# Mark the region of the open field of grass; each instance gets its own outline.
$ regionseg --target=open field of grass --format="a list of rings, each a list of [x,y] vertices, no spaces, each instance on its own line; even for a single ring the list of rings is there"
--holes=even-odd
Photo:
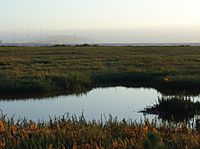
[[[174,89],[181,90],[194,90],[200,93],[200,47],[189,47],[184,46],[176,47],[109,47],[87,46],[79,46],[75,47],[0,47],[0,93],[20,93],[41,93],[64,92],[80,92],[94,87],[122,85],[128,86],[145,87],[152,87],[162,91],[174,91]]]
[[[86,149],[90,149],[94,148],[98,149],[109,148],[107,149],[116,148],[129,148],[142,149],[140,148],[149,149],[189,149],[200,149],[200,132],[199,123],[197,128],[191,128],[188,126],[183,124],[181,125],[174,125],[165,123],[161,123],[158,127],[154,122],[137,123],[132,121],[128,121],[124,120],[120,122],[115,119],[111,117],[103,122],[102,120],[98,121],[87,122],[82,115],[80,118],[74,117],[64,116],[54,120],[50,120],[47,122],[40,122],[36,123],[31,121],[29,122],[25,120],[15,123],[11,120],[5,120],[5,117],[0,118],[0,148],[11,149],[40,149],[38,148],[50,149],[54,148],[59,149],[77,149],[81,148]]]

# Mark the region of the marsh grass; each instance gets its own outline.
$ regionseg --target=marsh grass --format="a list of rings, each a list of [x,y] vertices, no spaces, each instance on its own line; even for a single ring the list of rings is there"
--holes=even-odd
[[[200,115],[200,102],[198,101],[193,101],[190,97],[186,97],[177,96],[173,97],[166,97],[158,98],[158,102],[155,104],[146,108],[142,111],[141,112],[149,114],[155,114],[159,116],[162,120],[174,121],[178,122],[189,121],[196,116]]]
[[[23,149],[50,148],[59,148],[63,149],[68,148],[110,148],[143,148],[147,149],[156,148],[189,148],[193,149],[200,147],[200,134],[196,129],[188,128],[185,124],[174,126],[176,125],[170,125],[166,123],[162,123],[158,126],[155,121],[149,122],[147,119],[145,122],[137,123],[131,120],[127,120],[119,121],[111,116],[107,119],[98,121],[95,120],[87,122],[83,115],[79,117],[73,116],[69,116],[68,114],[58,118],[52,119],[46,122],[41,121],[36,123],[32,121],[27,121],[26,119],[15,122],[12,118],[8,119],[5,115],[0,118],[0,148],[11,149],[9,148],[18,149],[25,148]]]
[[[37,93],[66,92],[74,92],[95,87],[121,85],[128,86],[147,87],[151,87],[165,93],[180,91],[190,92],[194,91],[198,94],[200,91],[200,47],[110,47],[88,46],[78,46],[72,47],[68,46],[66,47],[0,47],[0,93],[8,94]]]

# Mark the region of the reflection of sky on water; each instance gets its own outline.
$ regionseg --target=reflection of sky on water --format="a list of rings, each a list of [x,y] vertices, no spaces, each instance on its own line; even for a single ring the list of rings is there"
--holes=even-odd
[[[130,118],[138,121],[144,118],[143,114],[137,112],[147,106],[155,103],[158,96],[162,95],[153,89],[135,88],[115,87],[117,88],[111,88],[95,89],[87,93],[87,95],[77,96],[73,95],[69,96],[60,96],[47,99],[48,98],[36,100],[32,99],[28,100],[3,101],[0,101],[0,109],[4,111],[2,112],[9,115],[7,116],[12,116],[14,113],[16,119],[20,117],[26,117],[30,119],[35,120],[41,119],[48,120],[49,116],[53,117],[56,116],[61,116],[66,113],[75,114],[78,116],[84,111],[84,115],[87,120],[95,119],[100,120],[101,114],[105,114],[108,117],[109,114],[116,116],[120,119],[126,118],[126,119]],[[146,116],[150,118],[153,116]]]

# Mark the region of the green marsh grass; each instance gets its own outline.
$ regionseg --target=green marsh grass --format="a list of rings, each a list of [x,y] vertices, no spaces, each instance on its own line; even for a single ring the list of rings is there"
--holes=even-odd
[[[38,93],[67,92],[74,92],[84,90],[95,87],[110,86],[115,86],[120,85],[138,87],[151,87],[165,93],[180,91],[190,92],[195,91],[197,95],[200,91],[200,47],[184,47],[180,46],[174,47],[111,47],[89,46],[61,47],[0,47],[0,93],[8,94],[13,93]]]
[[[157,103],[151,106],[149,106],[142,111],[141,112],[148,114],[155,114],[159,116],[162,120],[172,121],[179,122],[189,121],[196,116],[200,115],[200,101],[193,101],[192,98],[188,97],[184,97],[176,96],[174,97],[166,97],[158,98],[158,99]]]

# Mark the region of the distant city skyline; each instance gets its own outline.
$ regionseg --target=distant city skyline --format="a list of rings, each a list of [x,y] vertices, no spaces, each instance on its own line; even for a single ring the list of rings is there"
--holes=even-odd
[[[0,41],[7,42],[31,42],[36,41],[41,38],[46,38],[49,36],[71,36],[76,35],[89,41],[104,42],[152,42],[200,42],[200,8],[199,10],[200,0],[155,0],[151,1],[147,0],[86,0],[31,0],[2,0],[0,3],[0,14],[1,18],[0,29]]]

